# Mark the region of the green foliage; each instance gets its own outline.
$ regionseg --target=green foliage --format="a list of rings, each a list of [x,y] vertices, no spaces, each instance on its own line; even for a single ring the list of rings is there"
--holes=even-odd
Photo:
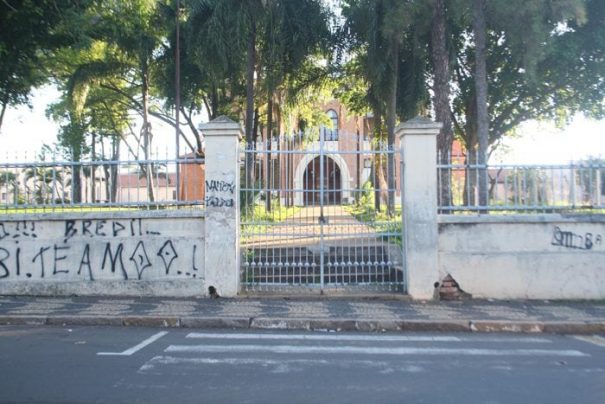
[[[0,128],[6,107],[28,103],[31,88],[41,85],[49,80],[51,73],[46,69],[48,65],[48,58],[59,48],[76,45],[80,38],[79,23],[81,19],[81,13],[90,2],[86,0],[76,2],[68,0],[11,0],[0,2],[0,61]]]
[[[375,191],[372,183],[368,181],[363,185],[361,196],[356,204],[348,206],[345,209],[357,220],[371,227],[376,230],[380,238],[392,243],[401,244],[402,224],[402,220],[401,216],[402,212],[401,207],[396,207],[394,214],[389,214],[386,207],[377,211],[374,203]]]
[[[497,146],[501,137],[513,134],[520,123],[532,119],[549,119],[564,125],[578,111],[596,117],[603,116],[604,108],[603,99],[605,92],[605,71],[602,67],[605,55],[602,46],[605,42],[605,3],[597,0],[570,0],[550,1],[537,0],[533,1],[488,2],[488,46],[487,59],[489,122],[489,142],[492,147]],[[475,102],[474,75],[474,49],[469,22],[463,22],[452,32],[457,40],[453,42],[457,58],[455,81],[456,90],[453,106],[456,134],[471,150],[477,143],[477,114]]]
[[[422,31],[413,23],[420,15],[422,4],[414,2],[354,0],[348,0],[343,3],[343,14],[346,18],[344,29],[351,37],[348,47],[354,52],[353,57],[344,67],[344,97],[354,112],[363,110],[363,92],[356,83],[351,81],[350,76],[362,78],[365,83],[365,100],[366,108],[386,113],[389,93],[394,71],[397,78],[397,113],[400,119],[407,119],[418,114],[425,107],[428,100],[426,81],[426,73],[428,65],[426,47],[423,42]],[[348,94],[347,90],[354,90]]]
[[[260,223],[275,223],[282,222],[287,219],[294,216],[298,212],[300,211],[300,207],[288,207],[282,206],[277,203],[277,199],[275,199],[273,205],[272,211],[267,211],[264,205],[255,205],[252,211],[246,216],[246,220],[249,220]]]
[[[192,151],[200,152],[201,140],[193,115],[207,108],[212,119],[223,113],[241,122],[246,116],[246,104],[252,102],[259,128],[279,120],[288,132],[320,124],[325,118],[317,106],[334,94],[355,114],[373,113],[376,129],[383,137],[385,125],[391,132],[394,112],[401,121],[431,110],[429,93],[434,73],[429,56],[433,1],[365,0],[342,0],[342,21],[337,21],[321,0],[183,0],[178,23],[180,28],[182,133]],[[0,126],[6,106],[27,103],[30,89],[50,81],[59,85],[63,98],[48,111],[61,125],[60,141],[79,158],[91,143],[93,134],[122,140],[137,158],[137,145],[152,141],[147,124],[141,132],[132,131],[133,112],[148,121],[148,113],[174,126],[175,86],[176,4],[175,0],[12,0],[0,2]],[[556,120],[562,125],[577,111],[596,118],[605,117],[605,2],[598,0],[514,0],[487,2],[489,143],[496,146],[501,137],[512,133],[521,122],[534,118]],[[477,145],[477,116],[474,80],[474,41],[471,24],[472,2],[468,0],[446,0],[447,20],[447,46],[451,56],[452,108],[457,136],[471,148]],[[253,63],[248,59],[251,39],[255,56]],[[248,94],[246,84],[252,84],[253,92]],[[270,117],[268,103],[275,103]]]

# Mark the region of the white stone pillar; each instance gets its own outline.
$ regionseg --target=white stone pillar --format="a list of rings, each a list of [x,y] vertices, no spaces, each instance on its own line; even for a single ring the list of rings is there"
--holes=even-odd
[[[437,185],[436,158],[437,154],[436,143],[436,137],[442,127],[442,123],[436,123],[425,118],[418,117],[399,125],[396,129],[396,133],[400,138],[403,165],[402,180],[403,237],[404,257],[405,266],[407,277],[407,292],[413,299],[433,299],[434,284],[439,281],[438,258]]]
[[[205,277],[206,293],[211,294],[211,287],[221,296],[230,297],[236,296],[239,290],[240,270],[239,235],[240,230],[239,213],[240,168],[239,159],[239,142],[243,133],[239,124],[226,117],[222,116],[199,127],[205,138],[205,256]]]

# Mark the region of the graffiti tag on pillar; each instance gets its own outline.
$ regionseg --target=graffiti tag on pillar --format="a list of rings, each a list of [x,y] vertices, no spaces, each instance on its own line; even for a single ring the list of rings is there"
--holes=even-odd
[[[213,207],[232,207],[234,206],[234,202],[233,198],[227,199],[220,197],[211,196],[207,196],[205,199],[206,206]]]
[[[234,207],[234,200],[235,186],[234,182],[230,182],[219,180],[206,180],[205,184],[206,192],[205,203],[207,207]]]

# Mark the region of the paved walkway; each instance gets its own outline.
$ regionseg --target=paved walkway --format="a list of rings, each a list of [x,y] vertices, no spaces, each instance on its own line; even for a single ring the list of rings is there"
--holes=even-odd
[[[292,216],[281,222],[260,226],[250,222],[243,226],[243,233],[250,232],[244,239],[241,246],[250,248],[277,247],[301,247],[319,244],[321,234],[323,234],[324,242],[328,245],[342,246],[343,245],[362,246],[380,244],[378,232],[368,224],[360,222],[348,212],[346,207],[338,205],[324,206],[323,213],[326,221],[322,226],[319,222],[322,209],[318,206],[311,206],[303,207]]]
[[[494,301],[430,302],[426,303],[395,299],[329,298],[288,299],[284,298],[192,299],[84,297],[55,298],[47,297],[20,297],[0,296],[0,324],[84,325],[219,328],[288,329],[352,331],[427,331],[498,332],[538,332],[572,334],[605,334],[605,302]]]

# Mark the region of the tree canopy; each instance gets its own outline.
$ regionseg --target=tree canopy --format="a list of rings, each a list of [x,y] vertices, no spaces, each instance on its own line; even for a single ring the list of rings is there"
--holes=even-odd
[[[598,0],[512,0],[505,2],[477,0],[341,0],[339,12],[320,0],[0,0],[0,126],[6,107],[27,103],[31,89],[50,82],[58,86],[64,95],[49,112],[62,126],[60,140],[77,158],[89,150],[92,135],[116,140],[138,157],[148,157],[154,138],[150,115],[176,127],[190,152],[202,153],[203,141],[194,117],[204,111],[210,119],[225,114],[245,124],[247,142],[257,141],[263,132],[275,137],[294,121],[281,114],[301,114],[328,89],[354,112],[372,112],[375,119],[375,136],[393,144],[395,123],[420,114],[445,122],[438,144],[442,155],[448,155],[454,136],[469,149],[484,155],[528,119],[551,119],[563,124],[576,112],[599,118],[605,116],[605,2]],[[180,53],[180,87],[176,92],[176,54]],[[387,180],[392,180],[392,162],[386,162]],[[132,126],[135,118],[144,121],[139,130]],[[175,109],[178,104],[180,125],[176,125]],[[176,34],[180,32],[178,52]]]

